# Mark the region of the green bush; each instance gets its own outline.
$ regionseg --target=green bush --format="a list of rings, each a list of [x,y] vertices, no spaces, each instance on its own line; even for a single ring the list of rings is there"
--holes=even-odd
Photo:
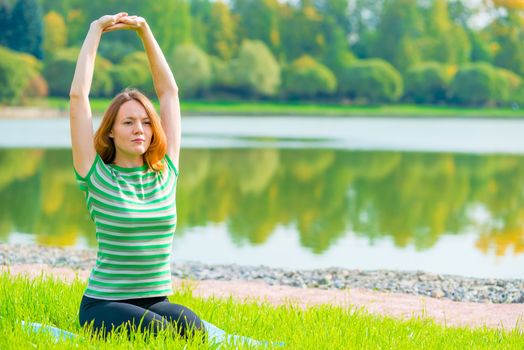
[[[212,74],[210,62],[208,55],[198,47],[192,44],[186,44],[175,47],[172,57],[171,64],[176,81],[179,88],[181,96],[186,97],[195,96],[202,92],[207,90],[211,84]]]
[[[50,95],[55,96],[68,97],[79,53],[79,48],[68,48],[59,51],[45,63],[44,72],[44,76],[48,82]],[[91,95],[95,97],[110,97],[113,91],[113,85],[110,74],[112,64],[106,59],[98,55],[95,64],[93,80],[91,88]]]
[[[28,60],[29,56],[15,52],[4,47],[0,47],[0,103],[15,104],[20,103],[29,84],[37,73],[36,68]]]
[[[234,85],[238,88],[243,90],[250,95],[259,95],[272,96],[277,93],[281,82],[280,72],[280,68],[278,63],[271,52],[263,42],[259,41],[244,40],[239,49],[238,55],[231,63],[230,67]]]
[[[328,95],[333,93],[336,89],[336,79],[333,73],[325,66],[318,62],[309,55],[305,55],[294,61],[294,62],[283,71],[283,84],[282,91],[292,97],[302,97],[311,98],[320,95]]]
[[[123,58],[121,63],[112,66],[109,73],[113,83],[114,94],[117,94],[127,88],[135,88],[150,96],[154,96],[155,92],[153,87],[152,78],[146,53],[137,51],[128,55]]]
[[[484,105],[492,106],[505,103],[510,99],[511,91],[511,83],[509,74],[486,63],[472,63],[460,67],[451,84],[451,91],[455,102],[460,104],[477,106]]]
[[[437,103],[445,101],[447,97],[449,86],[452,76],[445,65],[435,62],[425,62],[414,66],[407,71],[404,82],[405,82],[405,91],[404,95],[406,99],[418,103]]]
[[[28,81],[26,86],[22,94],[22,102],[27,98],[44,97],[48,95],[48,86],[47,82],[41,73],[42,73],[43,63],[35,57],[29,54],[25,53],[18,53],[20,58],[23,62],[26,72],[28,76]]]
[[[368,59],[352,62],[341,73],[339,80],[339,89],[340,93],[351,98],[364,99],[369,103],[393,102],[398,100],[401,96],[403,92],[403,81],[401,75],[392,65],[385,61],[380,59]]]
[[[496,87],[497,104],[508,106],[507,105],[523,104],[524,100],[524,83],[521,77],[515,73],[511,71],[504,69],[500,68],[496,68],[497,77],[498,83]]]
[[[234,82],[231,75],[229,70],[230,68],[227,62],[219,57],[215,56],[210,56],[210,63],[212,75],[211,84],[212,88],[229,88],[233,86]]]
[[[37,74],[31,77],[23,93],[23,98],[45,97],[48,96],[48,86],[47,82],[43,76],[39,72]]]

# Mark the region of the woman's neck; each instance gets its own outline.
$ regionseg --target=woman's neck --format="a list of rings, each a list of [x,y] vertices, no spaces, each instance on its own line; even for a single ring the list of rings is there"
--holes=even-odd
[[[131,168],[140,167],[144,165],[144,161],[142,156],[132,157],[127,157],[120,155],[119,157],[118,153],[113,161],[113,164],[124,168]]]

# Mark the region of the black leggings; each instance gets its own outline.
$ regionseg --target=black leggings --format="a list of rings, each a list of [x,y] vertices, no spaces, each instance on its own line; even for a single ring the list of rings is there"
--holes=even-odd
[[[181,305],[170,303],[166,296],[158,297],[118,300],[115,301],[90,298],[84,295],[80,303],[79,320],[81,326],[89,325],[93,321],[93,331],[100,332],[105,336],[115,328],[121,325],[125,324],[128,331],[133,330],[138,330],[143,331],[151,328],[152,333],[156,335],[157,332],[168,327],[170,323],[180,336],[187,337],[196,332],[201,333],[204,337],[204,327],[199,317],[192,311],[188,308]]]

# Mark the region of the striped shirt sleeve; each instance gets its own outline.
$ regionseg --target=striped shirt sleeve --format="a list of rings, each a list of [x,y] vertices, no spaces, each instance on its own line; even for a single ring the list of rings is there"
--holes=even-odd
[[[89,180],[92,175],[97,164],[101,160],[100,156],[96,153],[95,159],[88,173],[85,177],[83,177],[78,173],[74,167],[73,168],[78,187],[84,192],[87,192],[87,188]]]
[[[177,178],[179,174],[179,172],[177,168],[174,164],[171,158],[166,153],[165,158],[168,165],[174,172],[176,176]]]

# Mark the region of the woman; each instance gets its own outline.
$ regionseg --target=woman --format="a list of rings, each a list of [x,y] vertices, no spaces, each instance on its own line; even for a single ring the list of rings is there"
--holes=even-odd
[[[104,16],[92,23],[80,52],[70,92],[70,118],[73,160],[75,172],[79,186],[86,194],[87,207],[96,226],[96,235],[99,247],[96,264],[92,271],[80,305],[79,320],[81,325],[92,324],[95,330],[106,334],[118,326],[142,331],[150,329],[156,334],[159,330],[174,327],[180,335],[186,336],[195,331],[205,332],[203,322],[189,308],[169,302],[167,296],[173,293],[171,283],[170,256],[176,221],[175,197],[181,136],[178,88],[164,56],[144,18],[120,13],[112,16]],[[93,136],[92,117],[88,97],[92,80],[97,47],[103,33],[122,29],[134,30],[142,40],[149,60],[154,86],[160,102],[160,119],[149,99],[136,90],[127,90],[117,95],[105,113],[99,130]]]

